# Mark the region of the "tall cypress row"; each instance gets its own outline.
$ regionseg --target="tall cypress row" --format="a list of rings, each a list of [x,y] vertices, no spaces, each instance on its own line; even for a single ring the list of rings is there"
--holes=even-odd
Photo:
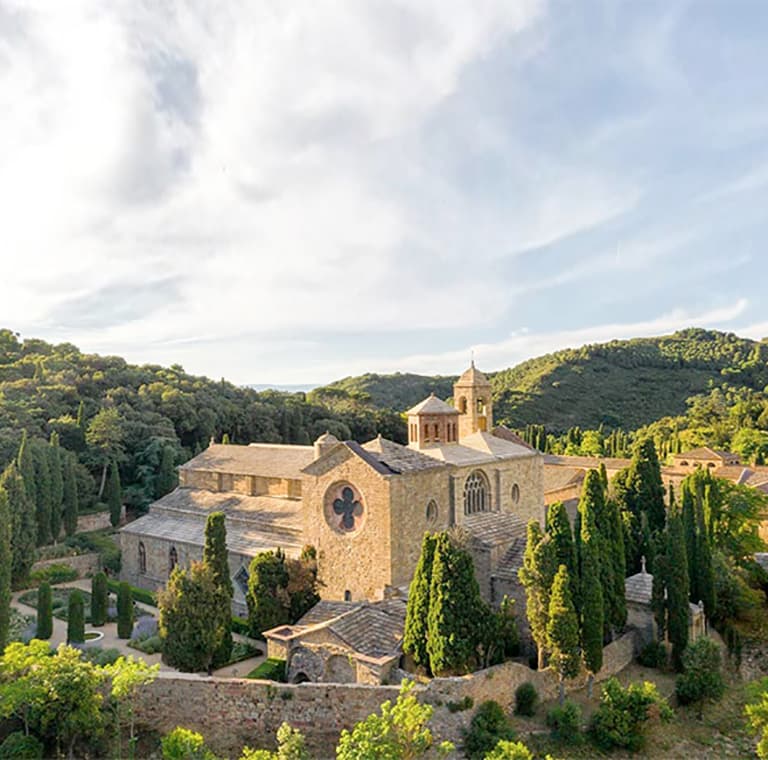
[[[232,606],[233,588],[230,576],[226,538],[225,514],[220,511],[209,513],[206,522],[203,562],[211,571],[215,585],[221,592],[221,606],[219,611],[220,623],[223,630],[220,647],[214,652],[212,666],[218,667],[227,663],[231,657],[233,643],[231,631],[232,619]]]
[[[108,586],[106,574],[102,572],[98,572],[93,576],[91,584],[91,622],[93,626],[98,627],[106,624],[108,615]]]
[[[427,649],[428,617],[430,598],[430,591],[436,536],[425,532],[421,552],[409,590],[403,641],[403,651],[411,656],[415,664],[422,666],[429,672],[429,655]]]
[[[696,559],[697,537],[695,498],[695,483],[692,477],[688,476],[681,484],[681,516],[685,538],[686,554],[691,600],[697,602],[700,597],[697,582],[697,563]]]
[[[22,477],[24,481],[24,486],[29,500],[32,505],[36,505],[35,470],[33,456],[27,433],[25,429],[22,433],[22,437],[17,457],[17,463]]]
[[[22,475],[16,462],[12,462],[6,469],[0,479],[0,488],[6,495],[11,524],[11,551],[12,555],[11,572],[12,585],[18,587],[27,580],[34,558],[37,530],[33,503],[29,500]]]
[[[52,488],[51,475],[49,466],[48,447],[40,444],[31,446],[36,486],[36,513],[37,533],[36,542],[38,546],[48,545],[52,540],[51,520],[52,508]]]
[[[78,500],[77,485],[75,477],[74,464],[74,455],[70,452],[65,452],[63,459],[63,517],[64,529],[67,536],[73,535],[77,531],[78,505]]]
[[[670,512],[667,531],[667,577],[666,581],[667,599],[667,621],[669,638],[672,644],[672,657],[675,668],[679,670],[682,664],[682,655],[688,642],[689,610],[689,589],[688,566],[685,547],[685,539],[682,520],[679,511]]]
[[[590,675],[588,687],[589,696],[591,697],[593,678],[602,666],[604,617],[604,600],[601,579],[600,564],[606,562],[606,558],[600,555],[605,545],[596,525],[595,516],[590,504],[586,504],[582,513],[581,530],[581,607],[580,611],[581,636],[585,665]]]
[[[109,473],[105,496],[110,515],[110,522],[113,527],[118,527],[122,514],[122,491],[117,463],[114,459],[110,461]]]
[[[124,581],[119,584],[117,596],[117,636],[121,639],[130,639],[132,633],[134,617],[132,592],[130,586],[127,582]]]
[[[716,602],[716,593],[711,551],[705,521],[704,499],[697,499],[696,506],[696,521],[697,525],[696,544],[696,587],[699,598],[695,600],[695,604],[702,600],[707,618],[711,619],[714,613]],[[707,496],[711,486],[706,486]]]
[[[8,642],[10,622],[11,584],[12,557],[11,542],[11,517],[8,505],[8,498],[4,490],[0,489],[0,652],[3,651]]]
[[[549,507],[547,518],[547,531],[554,543],[557,565],[564,564],[568,569],[569,575],[574,575],[576,571],[576,559],[574,541],[569,518],[563,502],[556,502]]]
[[[59,446],[59,435],[54,431],[51,435],[50,445],[48,449],[49,465],[49,469],[51,477],[51,516],[50,523],[52,540],[56,542],[61,534],[63,501],[63,483],[61,454]]]

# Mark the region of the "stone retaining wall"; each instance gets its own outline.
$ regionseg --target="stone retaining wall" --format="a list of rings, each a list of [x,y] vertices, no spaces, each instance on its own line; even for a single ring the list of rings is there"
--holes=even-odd
[[[304,733],[315,758],[331,758],[341,730],[350,727],[378,709],[383,701],[396,698],[399,686],[371,686],[354,684],[308,683],[293,685],[243,679],[219,679],[195,675],[161,672],[155,682],[139,692],[137,699],[137,717],[144,724],[164,733],[179,725],[200,731],[215,751],[233,757],[246,744],[257,747],[273,746],[276,730],[284,720]],[[419,699],[435,706],[432,728],[437,740],[461,741],[462,730],[469,724],[473,710],[451,713],[447,704],[471,696],[474,706],[492,698],[506,708],[513,707],[515,689],[525,681],[533,682],[542,700],[556,698],[558,690],[557,678],[548,671],[536,672],[519,663],[509,662],[467,676],[451,678],[437,678],[417,688]],[[595,680],[600,681],[616,674],[632,661],[636,645],[635,632],[630,632],[604,648],[604,665]],[[583,687],[588,676],[583,675],[566,683],[568,692]]]
[[[99,553],[88,553],[79,555],[36,561],[32,567],[32,571],[40,570],[51,565],[66,565],[76,569],[80,577],[83,577],[95,574],[101,570],[101,559]]]
[[[89,532],[111,528],[110,515],[109,511],[101,511],[80,515],[78,515],[76,532]],[[126,517],[125,506],[121,507],[121,525],[125,522]]]

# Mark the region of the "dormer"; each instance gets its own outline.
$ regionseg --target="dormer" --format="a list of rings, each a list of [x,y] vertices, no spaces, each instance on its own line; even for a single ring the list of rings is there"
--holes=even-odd
[[[459,415],[456,409],[433,395],[407,411],[409,447],[419,449],[431,446],[454,443],[458,442],[458,421]]]

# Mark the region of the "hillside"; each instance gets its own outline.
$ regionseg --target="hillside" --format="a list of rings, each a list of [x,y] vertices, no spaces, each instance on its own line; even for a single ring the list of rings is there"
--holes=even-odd
[[[610,342],[561,351],[529,360],[509,369],[487,373],[493,384],[496,420],[520,429],[528,424],[544,424],[549,431],[562,432],[573,426],[596,428],[601,425],[632,430],[663,417],[685,413],[687,398],[723,384],[761,389],[768,383],[768,345],[731,334],[699,329],[688,329],[672,335]],[[312,392],[322,399],[328,390],[356,395],[374,406],[405,410],[433,391],[443,398],[450,396],[452,378],[396,374],[392,375],[366,375],[344,379]]]

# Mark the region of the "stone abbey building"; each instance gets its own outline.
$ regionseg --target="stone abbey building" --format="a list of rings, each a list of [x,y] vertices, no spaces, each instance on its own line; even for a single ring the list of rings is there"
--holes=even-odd
[[[472,365],[454,385],[454,407],[432,395],[407,412],[409,444],[405,446],[380,437],[363,444],[323,435],[311,446],[263,444],[237,445],[215,444],[179,468],[179,487],[153,504],[148,514],[122,528],[123,580],[153,590],[165,584],[174,565],[201,558],[205,520],[210,510],[225,512],[231,574],[234,582],[236,611],[244,614],[249,562],[259,552],[279,547],[289,556],[298,556],[304,544],[317,549],[320,593],[324,600],[366,605],[405,594],[415,568],[424,533],[459,526],[464,530],[473,555],[482,592],[489,601],[499,601],[505,592],[518,596],[517,572],[524,547],[526,522],[532,518],[544,519],[543,457],[505,428],[494,428],[490,382]]]

